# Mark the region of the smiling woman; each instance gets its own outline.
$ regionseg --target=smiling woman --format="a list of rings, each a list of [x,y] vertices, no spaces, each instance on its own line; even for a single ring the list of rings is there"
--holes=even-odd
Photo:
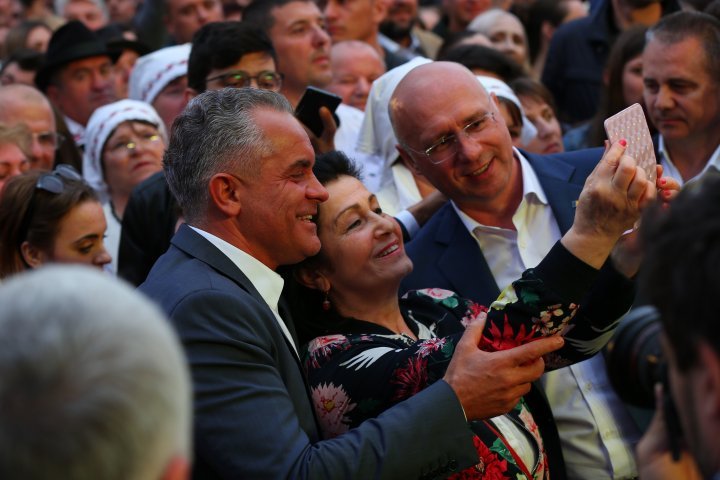
[[[405,251],[398,223],[381,210],[376,199],[357,178],[357,169],[342,153],[332,152],[317,158],[313,172],[328,191],[329,199],[320,205],[315,220],[322,247],[319,253],[295,268],[289,296],[301,341],[305,341],[304,363],[319,424],[326,438],[338,436],[443,378],[465,327],[476,322],[486,322],[479,348],[491,352],[509,349],[547,336],[558,335],[566,337],[566,346],[545,358],[545,369],[554,369],[582,360],[600,348],[603,328],[578,314],[578,301],[593,281],[593,269],[569,253],[559,242],[537,268],[525,272],[488,308],[446,290],[429,288],[410,292],[399,299],[398,292],[401,280],[413,269]],[[522,397],[506,414],[470,424],[480,462],[455,478],[515,478],[519,475],[538,480],[551,477],[541,431]]]
[[[123,100],[102,107],[95,111],[87,125],[85,150],[83,158],[83,175],[87,181],[98,193],[103,204],[108,223],[108,248],[114,260],[111,270],[115,272],[122,216],[133,188],[153,174],[162,170],[162,160],[167,138],[163,122],[151,106],[142,102],[131,100]]]

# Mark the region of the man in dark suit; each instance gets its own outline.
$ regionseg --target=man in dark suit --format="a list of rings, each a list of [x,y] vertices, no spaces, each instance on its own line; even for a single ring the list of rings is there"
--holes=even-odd
[[[544,339],[507,351],[490,353],[477,350],[482,326],[469,328],[456,349],[445,378],[345,435],[326,441],[320,440],[313,412],[314,399],[309,396],[300,366],[293,325],[279,299],[284,282],[274,271],[278,266],[295,263],[319,251],[320,246],[313,217],[328,194],[311,172],[315,155],[305,130],[293,116],[290,104],[277,93],[252,89],[225,89],[205,92],[194,99],[176,120],[164,162],[167,181],[187,220],[176,234],[168,251],[158,260],[140,290],[157,301],[176,327],[190,363],[195,393],[195,478],[438,478],[479,462],[466,419],[488,418],[509,410],[543,370],[542,355],[560,348],[563,342],[557,338]]]
[[[451,200],[433,216],[409,244],[407,250],[414,264],[414,271],[403,281],[402,290],[432,287],[448,289],[487,305],[524,270],[536,266],[554,244],[573,224],[575,205],[587,177],[601,157],[601,150],[546,157],[529,155],[513,149],[510,137],[497,108],[496,98],[487,94],[478,81],[466,68],[451,63],[437,62],[419,67],[409,73],[397,87],[390,102],[391,118],[399,144],[398,150],[405,160]],[[602,360],[596,356],[587,361],[545,375],[542,380],[560,432],[559,439],[546,400],[535,390],[526,398],[538,418],[546,420],[540,427],[550,455],[552,476],[562,478],[565,462],[569,478],[622,478],[636,476],[631,447],[640,435],[607,381]],[[617,319],[630,307],[634,290],[631,282],[608,262],[602,269],[595,288],[582,305],[584,315],[592,319]],[[562,444],[563,459],[554,443]],[[628,265],[627,275],[633,274],[632,266]],[[613,324],[607,331],[606,342],[612,331]]]

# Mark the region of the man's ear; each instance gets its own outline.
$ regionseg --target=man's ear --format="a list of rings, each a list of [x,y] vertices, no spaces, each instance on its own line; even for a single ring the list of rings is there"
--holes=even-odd
[[[20,250],[22,256],[24,260],[31,268],[35,269],[41,266],[47,262],[47,258],[46,254],[36,247],[31,244],[27,241],[24,241],[21,245]]]
[[[373,10],[372,8],[373,16],[373,21],[375,25],[379,25],[385,19],[387,15],[388,7],[389,0],[373,0]]]
[[[184,92],[184,98],[186,106],[193,98],[194,98],[200,94],[200,92],[199,92],[193,88],[189,87],[187,87]]]
[[[415,175],[422,176],[422,173],[418,167],[416,162],[409,153],[402,145],[399,144],[395,146],[400,158],[400,161]]]
[[[167,13],[163,15],[162,20],[164,26],[169,35],[172,37],[174,36],[174,22],[171,21],[171,14]]]
[[[294,275],[296,280],[301,284],[308,288],[314,289],[322,292],[326,292],[330,290],[331,284],[327,277],[314,265],[305,265],[295,270]]]
[[[218,173],[211,178],[208,185],[210,197],[216,209],[220,211],[225,215],[229,217],[236,217],[242,212],[242,196],[245,187],[239,179],[227,173]]]

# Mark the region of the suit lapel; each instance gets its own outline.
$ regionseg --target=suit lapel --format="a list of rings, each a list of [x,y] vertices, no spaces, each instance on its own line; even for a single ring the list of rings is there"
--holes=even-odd
[[[438,260],[438,268],[450,282],[452,291],[462,292],[464,296],[482,304],[487,304],[499,295],[499,290],[485,259],[476,241],[467,230],[450,203],[449,202],[444,206],[443,218],[434,240],[442,246],[444,251]]]
[[[559,227],[561,234],[565,234],[573,224],[576,204],[583,186],[571,182],[576,169],[574,166],[552,157],[541,157],[523,152],[525,157],[531,165],[536,174],[550,205]]]
[[[223,275],[231,279],[267,309],[267,313],[275,321],[275,315],[249,279],[229,258],[206,239],[186,225],[182,225],[171,241],[173,245],[187,254],[205,263]],[[299,359],[296,353],[298,348],[298,339],[290,313],[281,298],[278,308],[281,318],[287,327],[295,344],[291,345],[289,340],[277,324],[276,325],[302,372]]]

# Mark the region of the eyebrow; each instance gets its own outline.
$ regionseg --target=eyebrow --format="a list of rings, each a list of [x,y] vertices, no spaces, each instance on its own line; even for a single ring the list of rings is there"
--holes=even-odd
[[[347,207],[339,212],[336,216],[333,222],[333,226],[337,226],[342,217],[349,213],[360,210],[361,206],[358,202]],[[368,204],[370,204],[375,200],[376,202],[376,195],[371,193],[368,197]]]
[[[92,233],[83,236],[75,240],[74,240],[72,244],[76,246],[85,240],[96,240],[102,237],[102,235],[94,233]]]

